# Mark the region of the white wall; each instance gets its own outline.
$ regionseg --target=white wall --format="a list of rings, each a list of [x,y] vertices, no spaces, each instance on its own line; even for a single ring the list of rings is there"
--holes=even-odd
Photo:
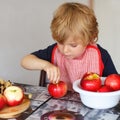
[[[120,14],[119,16],[120,12],[120,1],[118,0],[94,0],[95,4],[94,3],[94,8],[97,18],[98,18],[99,28],[100,33],[99,34],[99,42],[102,46],[108,50],[111,56],[118,71],[120,74],[120,53],[119,55],[120,47]]]
[[[75,0],[0,0],[0,43],[1,41],[0,48],[0,78],[1,78],[15,82],[25,83],[34,84],[38,84],[39,76],[40,72],[38,71],[29,71],[24,69],[20,66],[20,62],[23,56],[37,50],[41,48],[43,48],[52,43],[53,43],[53,41],[51,37],[50,28],[49,30],[50,24],[54,10],[63,2],[70,1],[77,1]],[[88,4],[88,0],[76,0],[83,3]]]

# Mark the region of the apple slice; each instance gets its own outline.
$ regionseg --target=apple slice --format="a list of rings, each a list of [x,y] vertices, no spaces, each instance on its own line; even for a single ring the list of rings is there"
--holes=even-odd
[[[22,103],[24,97],[24,93],[22,89],[18,86],[11,86],[7,87],[4,91],[4,96],[6,97],[7,103],[9,106],[14,106],[18,105]]]

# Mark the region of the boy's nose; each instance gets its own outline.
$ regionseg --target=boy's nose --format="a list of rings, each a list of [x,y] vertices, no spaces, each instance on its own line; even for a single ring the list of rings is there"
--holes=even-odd
[[[63,51],[66,56],[69,52],[69,50],[67,46],[64,46]]]

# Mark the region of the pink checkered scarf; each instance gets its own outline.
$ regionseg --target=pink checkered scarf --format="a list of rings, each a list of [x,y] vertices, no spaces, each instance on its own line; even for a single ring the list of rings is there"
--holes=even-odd
[[[72,83],[76,80],[82,78],[83,75],[87,72],[94,72],[100,74],[98,75],[102,75],[103,67],[104,67],[103,64],[101,57],[100,51],[99,50],[97,46],[98,45],[88,45],[83,55],[82,54],[82,58],[73,59],[69,59],[65,58],[65,56],[60,53],[57,47],[56,48],[54,51],[54,58],[53,56],[54,60],[53,63],[59,67],[60,69],[61,74],[61,78],[60,78],[61,80],[66,82],[68,84],[68,88],[71,89],[72,87]]]

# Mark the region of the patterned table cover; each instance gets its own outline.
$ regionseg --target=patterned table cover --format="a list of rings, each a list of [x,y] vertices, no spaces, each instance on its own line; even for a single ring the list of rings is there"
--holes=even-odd
[[[30,93],[32,94],[31,103],[31,105],[28,110],[27,110],[23,113],[17,118],[7,119],[10,120],[41,120],[41,116],[46,113],[51,111],[60,110],[66,110],[75,112],[77,114],[82,116],[83,120],[120,120],[120,104],[119,104],[113,108],[107,109],[95,109],[89,108],[82,104],[80,98],[79,94],[74,92],[67,92],[69,93],[65,96],[59,99],[55,99],[50,96],[48,92],[46,87],[42,87],[29,85],[23,85],[19,84],[24,90],[25,92]]]

